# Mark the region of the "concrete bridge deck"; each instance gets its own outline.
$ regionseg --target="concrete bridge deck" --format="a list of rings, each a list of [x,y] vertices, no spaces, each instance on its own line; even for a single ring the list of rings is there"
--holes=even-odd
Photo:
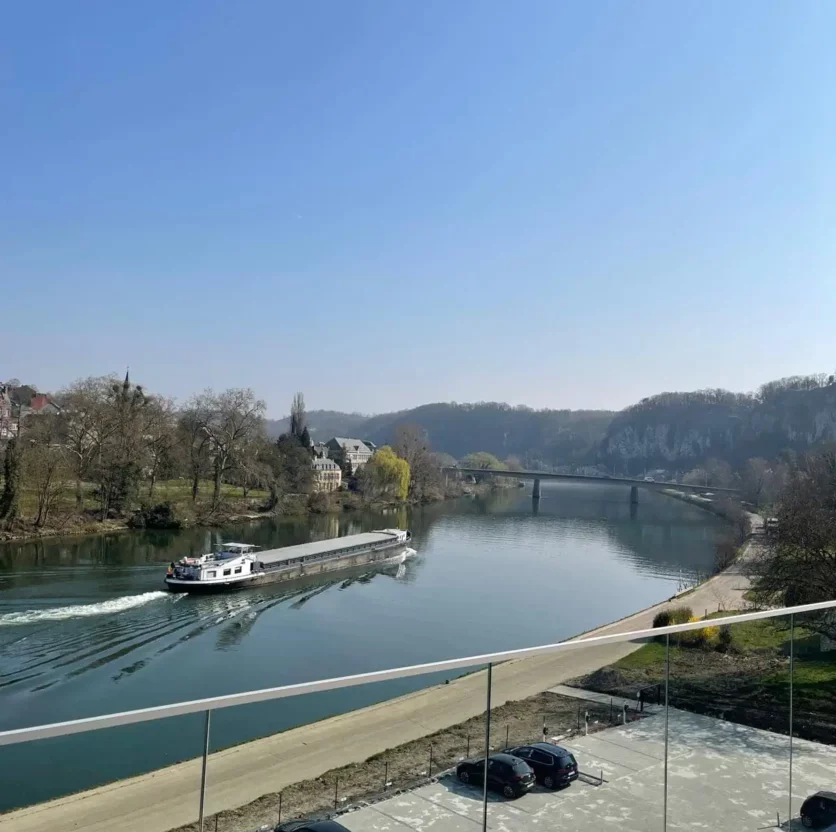
[[[534,481],[534,498],[540,498],[540,484],[542,480],[554,480],[623,485],[631,487],[631,502],[637,502],[637,491],[638,487],[654,490],[674,489],[685,492],[720,494],[728,496],[739,496],[739,489],[712,487],[632,478],[600,477],[577,474],[566,474],[536,471],[454,467],[442,467],[443,474],[456,473],[482,476],[486,475],[518,479],[529,479]]]

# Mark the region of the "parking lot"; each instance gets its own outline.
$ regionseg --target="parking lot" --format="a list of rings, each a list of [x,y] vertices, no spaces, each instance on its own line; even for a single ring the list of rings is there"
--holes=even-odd
[[[785,828],[788,812],[788,737],[674,709],[669,714],[668,829],[754,830],[775,827],[777,814]],[[539,787],[517,800],[509,801],[489,792],[488,827],[505,832],[521,832],[535,828],[545,830],[612,830],[641,832],[662,828],[664,713],[658,713],[628,725],[609,729],[566,743],[575,754],[581,771],[605,778],[601,786],[579,781],[563,791],[550,792]],[[463,786],[452,776],[341,816],[339,820],[353,832],[425,832],[474,832],[481,827],[481,789]],[[818,790],[836,788],[836,748],[796,739],[794,743],[793,788],[795,814],[805,796]]]

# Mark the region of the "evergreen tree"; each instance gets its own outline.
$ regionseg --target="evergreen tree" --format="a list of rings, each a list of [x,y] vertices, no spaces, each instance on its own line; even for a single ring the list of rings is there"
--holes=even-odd
[[[12,437],[7,444],[4,462],[4,489],[0,499],[0,520],[4,521],[7,528],[11,527],[18,514],[20,483],[20,456],[18,448],[18,441],[17,437]]]

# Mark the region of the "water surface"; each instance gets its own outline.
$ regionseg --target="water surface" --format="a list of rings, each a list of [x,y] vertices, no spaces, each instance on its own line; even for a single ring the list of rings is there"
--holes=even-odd
[[[367,512],[240,525],[214,531],[141,532],[0,546],[0,730],[247,690],[557,641],[623,616],[670,596],[682,582],[710,571],[720,521],[702,510],[652,492],[641,492],[642,503],[631,511],[627,487],[549,483],[537,508],[528,489],[513,489],[487,499],[465,499],[382,515]],[[215,542],[235,540],[272,547],[395,525],[412,529],[418,555],[399,568],[363,569],[290,587],[275,585],[224,595],[199,597],[164,593],[162,580],[168,560],[209,550]],[[197,715],[0,749],[0,810],[38,801],[199,754],[202,721]],[[397,695],[439,679],[422,677],[217,712],[213,718],[213,747],[221,747]]]

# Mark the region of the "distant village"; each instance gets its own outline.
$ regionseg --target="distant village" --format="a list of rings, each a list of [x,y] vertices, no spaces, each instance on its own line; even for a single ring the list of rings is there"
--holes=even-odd
[[[12,383],[0,383],[0,441],[5,441],[18,434],[22,422],[30,415],[48,413],[60,413],[61,409],[48,394],[39,393],[36,389],[28,385],[19,385]]]
[[[323,443],[313,443],[312,450],[314,457],[312,462],[313,474],[313,492],[331,492],[341,488],[344,473],[346,478],[352,476],[371,459],[377,448],[373,441],[339,437],[335,437]]]

